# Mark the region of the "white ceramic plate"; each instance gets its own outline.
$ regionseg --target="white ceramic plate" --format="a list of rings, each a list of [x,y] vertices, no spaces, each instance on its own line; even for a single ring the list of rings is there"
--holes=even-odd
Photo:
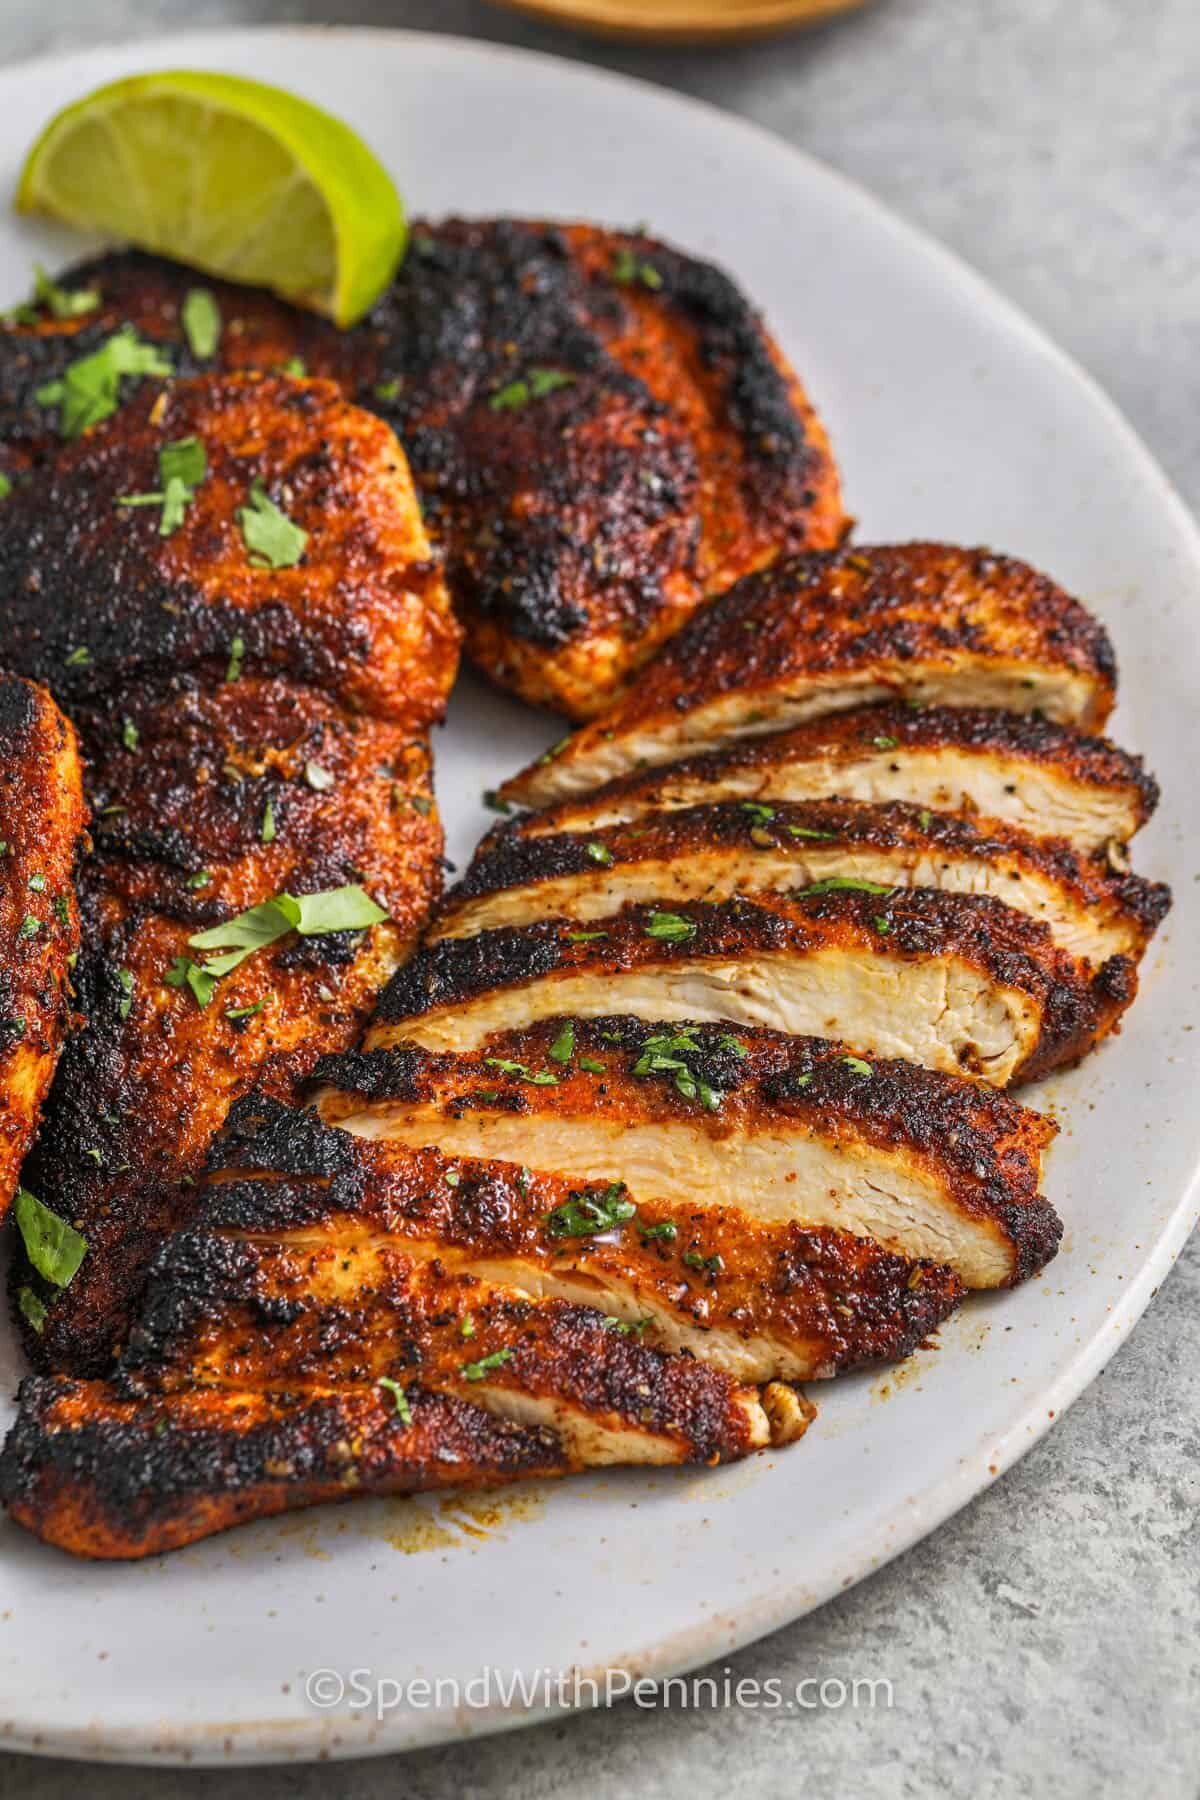
[[[171,1557],[135,1566],[84,1566],[0,1526],[0,1726],[11,1745],[94,1756],[222,1760],[365,1753],[489,1730],[537,1713],[453,1704],[392,1706],[384,1719],[309,1706],[303,1688],[313,1669],[371,1669],[380,1680],[616,1666],[663,1675],[719,1656],[819,1604],[928,1532],[1021,1454],[1103,1366],[1161,1281],[1193,1221],[1200,1132],[1192,1025],[1200,951],[1193,847],[1200,838],[1200,615],[1200,538],[1148,455],[1092,383],[973,275],[836,176],[755,129],[663,92],[547,59],[415,34],[219,33],[29,66],[0,75],[0,188],[9,192],[22,152],[51,110],[100,81],[144,67],[190,64],[268,75],[354,120],[394,169],[414,208],[637,220],[732,269],[762,304],[829,422],[863,539],[926,536],[990,543],[1038,563],[1097,607],[1116,638],[1124,677],[1118,735],[1145,751],[1166,783],[1163,817],[1138,845],[1139,867],[1177,880],[1178,908],[1148,962],[1144,994],[1120,1040],[1042,1096],[1066,1126],[1049,1162],[1049,1190],[1068,1224],[1063,1252],[1043,1277],[1014,1294],[976,1302],[899,1376],[852,1378],[816,1391],[821,1417],[800,1447],[722,1471],[597,1476],[475,1510],[411,1501],[369,1502],[252,1527]],[[440,742],[439,786],[458,860],[484,825],[478,793],[550,737],[550,724],[464,679]],[[0,219],[0,294],[20,296],[33,255],[54,262],[75,247],[7,218]],[[8,1347],[0,1389],[12,1389],[19,1359]]]

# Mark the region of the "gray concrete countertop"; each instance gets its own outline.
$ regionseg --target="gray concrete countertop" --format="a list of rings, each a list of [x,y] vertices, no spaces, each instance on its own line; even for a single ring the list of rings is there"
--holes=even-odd
[[[640,1712],[628,1707],[468,1745],[331,1768],[197,1772],[96,1769],[15,1756],[0,1761],[0,1794],[46,1800],[76,1789],[98,1800],[130,1795],[166,1800],[409,1795],[425,1800],[577,1794],[603,1800],[644,1792],[668,1800],[714,1795],[904,1797],[1130,1796],[1191,1800],[1200,1792],[1200,1243],[1193,1241],[1130,1342],[1064,1421],[1009,1474],[932,1538],[836,1602],[733,1658],[734,1674],[794,1681],[806,1675],[885,1674],[893,1684],[893,1710]],[[424,27],[581,56],[689,91],[756,120],[852,175],[963,254],[1091,369],[1133,421],[1192,505],[1200,502],[1195,370],[1200,366],[1200,11],[1193,0],[883,0],[857,15],[775,43],[717,52],[641,51],[596,44],[524,23],[472,0],[105,0],[5,0],[0,10],[0,61],[184,27],[303,21]]]

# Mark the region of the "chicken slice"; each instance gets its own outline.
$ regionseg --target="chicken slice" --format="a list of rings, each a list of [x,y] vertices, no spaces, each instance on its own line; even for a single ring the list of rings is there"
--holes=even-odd
[[[230,668],[283,674],[416,732],[441,718],[457,666],[459,635],[424,529],[403,453],[384,422],[346,404],[331,383],[245,376],[205,379],[139,391],[120,413],[61,449],[32,479],[17,484],[0,510],[0,613],[7,661],[22,673],[45,681],[68,712],[107,689],[129,694],[145,678],[195,672],[215,686]],[[164,492],[163,453],[194,440],[202,450],[198,478],[176,516],[151,497]]]
[[[206,1230],[226,1243],[229,1269],[241,1253],[317,1257],[326,1266],[385,1270],[405,1258],[534,1298],[599,1308],[609,1327],[660,1349],[683,1350],[738,1381],[806,1380],[906,1355],[947,1317],[962,1296],[962,1282],[947,1268],[895,1256],[847,1233],[757,1221],[732,1206],[683,1209],[672,1215],[612,1184],[588,1188],[504,1162],[455,1159],[434,1150],[360,1138],[323,1125],[313,1111],[297,1112],[252,1095],[237,1106],[214,1149],[203,1214]],[[359,1341],[364,1308],[371,1310],[367,1356],[395,1311],[374,1305],[389,1277],[351,1275],[340,1327],[319,1310],[298,1322],[330,1349]],[[141,1309],[156,1337],[164,1320],[195,1335],[208,1311],[182,1302]],[[721,1258],[720,1278],[695,1260],[702,1241]],[[128,1355],[145,1361],[137,1332]],[[177,1264],[173,1245],[158,1262]]]
[[[702,1024],[660,1025],[615,1017],[573,1021],[569,1061],[562,1061],[563,1020],[542,1021],[524,1030],[496,1033],[475,1051],[456,1056],[407,1047],[324,1059],[313,1074],[324,1119],[361,1136],[439,1147],[448,1153],[525,1161],[579,1182],[622,1182],[660,1210],[701,1210],[730,1204],[759,1221],[854,1232],[901,1256],[947,1264],[971,1287],[1013,1284],[1036,1272],[1055,1253],[1062,1225],[1038,1191],[1041,1153],[1056,1131],[1052,1122],[979,1084],[896,1061],[869,1062],[828,1041]]]
[[[45,691],[12,675],[0,674],[0,1221],[6,1215],[18,1185],[22,1165],[36,1131],[71,1016],[70,970],[79,946],[79,922],[74,887],[75,864],[83,849],[85,819],[77,738],[71,726]]]
[[[596,1017],[615,1012],[657,1021],[705,1020],[842,1039],[869,1056],[905,1058],[944,1072],[969,1074],[1001,1088],[1077,1061],[1111,1030],[1136,994],[1136,969],[1127,957],[1112,957],[1097,971],[1056,947],[1046,926],[987,896],[898,888],[881,895],[844,888],[803,898],[769,895],[714,904],[681,902],[666,926],[653,906],[632,906],[578,930],[560,919],[437,940],[399,968],[382,995],[364,1047],[379,1050],[405,1041],[438,1051],[469,1051],[516,1018]]]
[[[528,838],[517,825],[490,838],[446,899],[430,930],[430,938],[457,937],[547,918],[569,918],[589,927],[627,905],[653,905],[666,912],[694,899],[715,902],[739,894],[820,892],[825,882],[879,896],[899,886],[988,895],[1046,924],[1059,948],[1100,965],[1112,956],[1138,957],[1170,906],[1170,889],[1077,854],[1063,842],[1037,840],[1011,828],[904,804],[816,801],[804,803],[729,802],[648,815],[636,823],[579,834]]]
[[[362,1494],[410,1493],[463,1486],[490,1487],[520,1479],[566,1474],[571,1464],[551,1432],[515,1424],[448,1394],[420,1391],[411,1397],[408,1420],[399,1415],[391,1391],[375,1386],[337,1392],[277,1393],[196,1387],[173,1394],[134,1396],[111,1382],[31,1375],[20,1385],[17,1419],[0,1454],[0,1496],[13,1520],[47,1542],[86,1559],[134,1559],[174,1549],[252,1519]]]
[[[970,706],[1039,714],[1057,723],[1095,730],[1103,726],[1113,704],[1116,674],[1112,647],[1102,627],[1081,604],[1027,565],[985,550],[916,543],[785,558],[740,582],[697,614],[645,671],[628,698],[553,748],[499,790],[503,799],[533,808],[579,796],[617,778],[727,746],[731,741],[790,729],[825,714],[885,701],[927,706]]]
[[[1124,843],[1144,825],[1157,804],[1158,786],[1139,759],[1101,738],[1090,737],[1036,715],[969,707],[920,707],[884,705],[821,716],[791,730],[755,738],[664,768],[651,768],[521,819],[521,831],[528,836],[584,831],[638,820],[647,813],[726,800],[791,801],[830,798],[877,802],[901,801],[941,811],[965,811],[1044,837],[1064,838],[1085,853]]]

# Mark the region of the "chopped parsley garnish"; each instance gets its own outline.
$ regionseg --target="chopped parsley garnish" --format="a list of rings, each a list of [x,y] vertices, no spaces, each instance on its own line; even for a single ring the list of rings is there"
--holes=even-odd
[[[868,1077],[873,1076],[873,1069],[870,1063],[860,1058],[850,1055],[845,1055],[839,1059],[855,1073],[861,1076]]]
[[[878,735],[872,738],[873,746],[877,749],[883,751],[894,749],[898,746],[898,739],[892,736]]]
[[[546,750],[538,759],[538,766],[544,766],[559,756],[571,741],[569,733]]]
[[[190,890],[199,890],[211,884],[212,878],[211,872],[206,869],[200,869],[187,878],[185,886]]]
[[[226,670],[225,678],[226,682],[236,681],[240,677],[246,650],[244,639],[239,635],[235,635],[230,646],[230,654]]]
[[[282,372],[287,376],[298,379],[306,377],[308,372],[305,360],[298,356],[293,356],[282,365]]]
[[[511,1359],[514,1353],[511,1348],[505,1347],[475,1362],[462,1365],[460,1372],[464,1379],[474,1382],[484,1379],[488,1373],[500,1367]]]
[[[216,301],[209,289],[193,288],[186,295],[181,308],[180,319],[188,345],[193,355],[199,359],[210,359],[218,348],[222,330],[222,318]]]
[[[628,1198],[624,1182],[614,1182],[599,1196],[582,1192],[574,1194],[547,1215],[544,1223],[552,1236],[558,1238],[593,1235],[613,1229],[636,1214],[636,1204]]]
[[[6,499],[11,495],[13,486],[11,479],[8,475],[0,470],[0,502]]]
[[[922,809],[918,816],[920,825],[923,830],[928,830],[932,820],[932,812],[928,809]]]
[[[26,914],[18,930],[18,938],[23,939],[30,939],[41,931],[43,922],[32,914]]]
[[[799,898],[839,891],[858,891],[873,895],[887,895],[893,892],[893,887],[889,884],[881,884],[864,879],[845,876],[831,876],[796,891]]]
[[[547,1072],[531,1072],[527,1065],[508,1059],[497,1057],[488,1057],[484,1059],[486,1066],[494,1067],[501,1073],[515,1076],[519,1079],[538,1086],[557,1085],[560,1079],[558,1075]]]
[[[488,789],[483,792],[482,803],[487,809],[502,815],[510,815],[513,809],[510,803],[500,797],[497,791],[493,789]]]
[[[608,935],[605,931],[581,931],[577,932],[568,932],[567,941],[575,943],[586,943],[606,939]]]
[[[268,1003],[270,995],[263,995],[254,1003],[238,1008],[229,1008],[225,1010],[225,1017],[232,1022],[238,1022],[254,1016],[264,1010]]]
[[[787,825],[785,829],[791,837],[818,840],[833,840],[838,835],[834,832],[795,825]]]
[[[276,827],[273,803],[269,798],[265,805],[260,830],[260,839],[265,844],[269,844],[275,841],[276,835]]]
[[[261,566],[277,570],[296,566],[300,561],[308,541],[308,533],[289,519],[270,497],[262,480],[256,477],[251,484],[248,504],[238,509],[237,515],[243,538],[252,561]]]
[[[412,1417],[411,1410],[405,1391],[402,1385],[392,1378],[388,1377],[382,1377],[378,1379],[377,1385],[390,1393],[394,1401],[396,1412],[406,1426],[411,1424]]]
[[[215,988],[216,977],[190,959],[182,956],[178,956],[173,959],[172,967],[163,977],[164,982],[171,987],[181,988],[185,985],[190,989],[197,1004],[202,1008],[210,1004]]]
[[[890,932],[891,926],[891,922],[885,915],[875,915],[873,921],[875,928],[880,935],[885,935]]]
[[[611,866],[614,860],[611,852],[602,842],[592,841],[585,846],[586,853],[590,860],[602,867]]]
[[[132,752],[137,750],[139,742],[139,734],[138,729],[131,719],[125,718],[122,725],[122,741],[124,748]]]
[[[569,1019],[563,1025],[548,1051],[550,1059],[560,1064],[570,1063],[575,1047],[575,1022]]]
[[[696,1270],[713,1274],[723,1271],[724,1265],[723,1259],[718,1252],[705,1257],[699,1252],[692,1249],[684,1253],[681,1260],[687,1266]]]
[[[463,1315],[460,1325],[460,1336],[467,1341],[476,1335],[476,1325],[472,1314],[468,1312]]]
[[[64,659],[64,666],[68,668],[88,666],[92,657],[88,646],[78,646],[70,651]]]
[[[59,407],[59,427],[62,437],[73,439],[94,424],[114,414],[119,403],[121,377],[171,376],[174,365],[159,347],[143,342],[131,326],[125,326],[90,354],[67,366],[61,378],[42,385],[35,394],[39,405]]]
[[[121,968],[117,970],[117,980],[123,996],[118,1005],[118,1015],[123,1020],[128,1019],[132,1008],[132,998],[134,990],[134,977],[129,969]]]
[[[757,823],[766,823],[775,818],[775,809],[768,805],[752,801],[743,801],[741,805],[741,810],[746,813]]]
[[[606,1072],[606,1066],[603,1062],[587,1057],[579,1057],[579,1069],[591,1073],[602,1074]]]
[[[811,1073],[804,1073],[796,1076],[794,1085],[798,1089],[802,1089],[811,1084],[813,1077]]]
[[[452,1188],[456,1188],[460,1185],[461,1179],[461,1174],[457,1171],[452,1170],[446,1172],[443,1178],[446,1185]]]
[[[59,923],[65,928],[70,924],[70,903],[68,895],[63,892],[52,897],[51,906]]]
[[[640,1233],[644,1241],[659,1240],[666,1242],[672,1242],[678,1237],[678,1228],[674,1220],[662,1220],[650,1225],[639,1226]]]
[[[618,284],[628,286],[639,284],[652,291],[659,291],[663,285],[663,277],[657,268],[647,260],[639,258],[631,248],[623,247],[615,256],[611,271],[611,279]]]
[[[89,289],[69,290],[54,282],[39,262],[33,265],[34,280],[32,304],[18,308],[13,316],[21,323],[36,322],[37,316],[35,309],[38,305],[45,307],[53,319],[60,321],[75,319],[95,310],[100,306],[100,295]]]
[[[335,784],[335,777],[330,771],[312,761],[306,761],[305,766],[305,778],[307,783],[314,791],[321,792],[329,791]]]
[[[390,379],[376,384],[373,390],[375,398],[385,402],[394,401],[399,395],[402,383],[397,379]]]
[[[646,1315],[634,1321],[625,1321],[620,1319],[615,1315],[605,1315],[602,1320],[602,1325],[606,1328],[617,1332],[622,1335],[633,1335],[640,1336],[653,1322],[652,1316]]]
[[[40,873],[33,873],[28,879],[27,885],[30,890],[37,891],[44,891],[47,885],[47,881],[45,875]]]
[[[17,1299],[18,1307],[22,1315],[39,1335],[43,1332],[48,1310],[30,1286],[22,1286],[18,1292]]]
[[[54,1285],[64,1288],[72,1280],[86,1253],[86,1241],[69,1223],[57,1215],[24,1187],[18,1189],[13,1208],[14,1216],[30,1262],[37,1272]]]
[[[531,367],[525,377],[513,380],[492,394],[489,400],[489,410],[496,412],[520,410],[534,400],[540,399],[553,392],[574,384],[575,376],[564,371],[542,367]]]
[[[640,1077],[658,1074],[671,1074],[676,1089],[686,1100],[698,1100],[708,1110],[714,1112],[719,1109],[723,1094],[696,1075],[682,1059],[683,1055],[700,1053],[701,1047],[687,1027],[675,1033],[663,1031],[647,1038],[641,1055],[631,1070],[632,1075]]]
[[[748,1048],[742,1041],[731,1034],[723,1034],[718,1041],[719,1048],[730,1052],[740,1058],[745,1058],[749,1053]]]
[[[645,934],[653,938],[673,942],[689,941],[696,934],[697,928],[695,923],[675,913],[658,911],[653,911],[645,928]]]
[[[225,954],[207,959],[203,966],[204,974],[218,978],[229,973],[257,950],[267,947],[294,929],[303,937],[347,930],[363,930],[384,920],[388,915],[359,885],[348,886],[300,896],[283,893],[188,939],[190,947],[204,950],[225,949]]]
[[[154,505],[162,506],[159,528],[159,536],[170,536],[183,522],[187,507],[193,499],[196,489],[207,475],[207,455],[203,444],[196,436],[166,444],[159,452],[158,461],[162,489],[117,497],[116,505],[127,508]]]

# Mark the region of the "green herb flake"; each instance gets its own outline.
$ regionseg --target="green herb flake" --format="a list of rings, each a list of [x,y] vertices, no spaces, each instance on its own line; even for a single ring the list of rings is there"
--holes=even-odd
[[[256,477],[251,484],[248,504],[238,509],[237,516],[246,547],[252,559],[274,571],[299,565],[308,541],[308,533],[289,519],[270,497],[262,480]]]
[[[137,750],[139,743],[139,734],[138,729],[131,719],[125,718],[122,725],[122,743],[124,748],[132,752]]]
[[[501,797],[495,789],[486,789],[482,795],[482,804],[487,809],[501,815],[510,815],[513,811],[512,805]]]
[[[391,1377],[382,1377],[377,1380],[377,1385],[391,1394],[395,1405],[395,1410],[404,1425],[410,1425],[412,1421],[411,1408],[405,1391],[402,1385]]]
[[[214,993],[216,977],[187,957],[178,956],[173,959],[172,967],[163,977],[164,984],[177,988],[188,987],[199,1007],[204,1008],[210,1003]]]
[[[592,1235],[614,1229],[636,1214],[636,1204],[628,1198],[624,1182],[614,1182],[600,1196],[583,1191],[575,1193],[546,1216],[545,1224],[552,1238],[562,1238]]]
[[[120,382],[123,377],[140,379],[147,376],[166,377],[173,373],[173,364],[159,347],[143,342],[132,327],[125,326],[88,355],[67,366],[61,378],[47,383],[38,389],[35,397],[40,405],[59,407],[59,433],[69,440],[116,412],[120,399]]]
[[[833,832],[795,825],[787,825],[785,828],[788,834],[794,838],[798,838],[814,840],[836,840],[837,833]]]
[[[301,379],[307,377],[308,371],[306,362],[302,357],[294,356],[282,364],[282,373],[292,378]]]
[[[855,1073],[864,1077],[871,1077],[874,1071],[870,1063],[860,1058],[850,1055],[846,1055],[838,1059]]]
[[[875,915],[873,921],[876,931],[881,935],[885,935],[889,933],[891,929],[891,922],[885,915]]]
[[[839,891],[857,891],[873,895],[889,895],[894,891],[891,885],[878,883],[863,879],[845,876],[832,876],[797,890],[797,897],[801,898]]]
[[[687,1266],[696,1270],[714,1275],[720,1273],[724,1268],[723,1258],[717,1252],[706,1257],[698,1251],[690,1250],[684,1253],[681,1260]]]
[[[27,939],[34,937],[41,931],[43,922],[32,914],[26,914],[18,930],[18,938]]]
[[[899,740],[893,736],[883,735],[875,735],[872,740],[873,745],[877,750],[886,751],[894,749],[898,746]]]
[[[375,398],[386,403],[397,399],[401,390],[401,382],[397,379],[390,379],[376,384],[373,390]]]
[[[775,818],[775,808],[756,801],[743,801],[741,805],[741,810],[749,815],[755,822],[766,823]]]
[[[536,1086],[558,1085],[560,1076],[547,1072],[532,1072],[527,1065],[508,1059],[496,1057],[488,1057],[483,1059],[486,1066],[494,1067],[501,1073],[510,1075]],[[483,1098],[483,1094],[476,1097]]]
[[[211,872],[206,869],[200,869],[187,878],[185,885],[189,890],[197,891],[211,884],[213,878]]]
[[[364,930],[387,919],[387,913],[358,885],[350,884],[343,887],[300,896],[283,893],[188,939],[190,948],[206,950],[225,950],[225,954],[207,959],[202,973],[217,978],[229,973],[257,950],[271,945],[294,929],[303,937],[347,930]],[[182,985],[183,976],[173,985]]]
[[[606,931],[595,931],[589,932],[581,931],[567,933],[567,941],[574,943],[586,943],[606,939],[608,935]]]
[[[695,923],[675,913],[658,911],[653,911],[644,929],[647,936],[670,942],[681,942],[688,941],[696,935],[697,927]]]
[[[229,1008],[225,1010],[225,1018],[234,1023],[254,1017],[266,1008],[271,995],[263,995],[254,1003],[238,1008]]]
[[[13,490],[13,485],[10,477],[0,470],[0,501],[7,499],[11,494]]]
[[[922,830],[928,830],[932,821],[932,812],[928,809],[922,809],[918,816],[920,825]]]
[[[101,304],[99,294],[89,289],[67,289],[53,281],[41,264],[34,263],[33,306],[44,306],[54,320],[61,321],[75,319],[96,310]],[[29,308],[19,308],[19,315],[27,315]]]
[[[611,279],[619,285],[630,286],[639,284],[652,291],[659,291],[663,286],[663,277],[657,268],[647,260],[639,258],[631,248],[623,247],[615,256],[611,270]]]
[[[129,1018],[132,1007],[132,998],[134,990],[134,977],[128,969],[122,968],[117,970],[117,980],[123,997],[118,1004],[118,1013],[122,1021]]]
[[[61,926],[65,928],[69,926],[70,920],[70,901],[66,892],[53,897],[51,904],[56,918]]]
[[[614,859],[610,850],[602,843],[598,841],[591,841],[585,847],[586,853],[589,859],[601,867],[608,867],[612,865]]]
[[[30,1262],[36,1271],[48,1281],[59,1287],[67,1287],[80,1266],[87,1249],[86,1241],[69,1223],[57,1215],[28,1190],[20,1187],[13,1204],[13,1213]]]
[[[550,1059],[564,1065],[570,1062],[575,1050],[575,1022],[568,1019],[562,1026],[548,1052]]]
[[[574,384],[576,376],[561,370],[542,367],[531,367],[526,376],[511,381],[490,396],[489,409],[495,412],[520,410],[534,400],[541,399],[553,392]]]
[[[571,734],[567,734],[547,749],[538,759],[538,766],[544,766],[557,758],[566,748],[571,740]]]
[[[496,1351],[476,1362],[462,1365],[460,1372],[465,1380],[473,1382],[483,1380],[488,1373],[502,1366],[512,1358],[514,1353],[511,1348],[507,1347]]]
[[[639,1227],[643,1241],[660,1240],[664,1242],[672,1242],[678,1237],[678,1225],[672,1220],[662,1220],[650,1225],[646,1225]]]
[[[208,289],[192,288],[186,295],[181,308],[180,319],[189,348],[196,358],[206,360],[214,355],[219,345],[222,331],[222,321],[220,311],[214,296]]]
[[[807,1087],[811,1084],[813,1077],[811,1073],[806,1073],[796,1076],[794,1084],[797,1089],[803,1089]]]
[[[47,880],[44,874],[36,873],[29,876],[27,884],[28,888],[34,891],[44,891],[47,885]]]
[[[87,666],[92,658],[88,646],[78,646],[70,651],[64,659],[64,666],[70,668]]]
[[[276,836],[276,827],[273,803],[269,798],[264,808],[260,830],[261,843],[268,844],[274,843]]]
[[[234,636],[230,648],[230,654],[226,670],[225,679],[227,683],[236,681],[240,677],[246,652],[246,648],[244,640],[240,634]]]
[[[37,1334],[42,1334],[47,1317],[47,1308],[30,1286],[23,1286],[18,1291],[17,1300],[19,1311]]]
[[[578,1066],[582,1070],[590,1073],[601,1074],[606,1073],[606,1064],[591,1058],[580,1057]]]

